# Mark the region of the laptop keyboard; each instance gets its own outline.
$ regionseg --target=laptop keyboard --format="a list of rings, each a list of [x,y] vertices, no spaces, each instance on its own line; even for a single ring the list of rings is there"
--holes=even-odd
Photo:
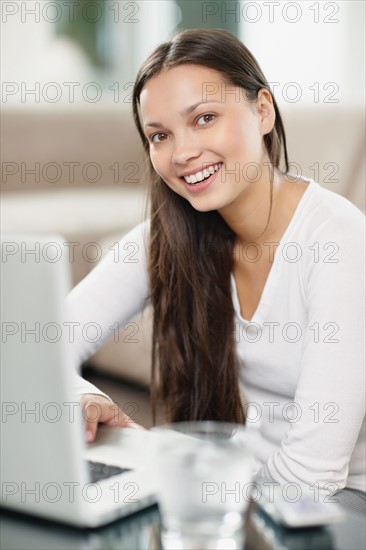
[[[117,466],[109,465],[98,462],[91,461],[87,461],[91,480],[92,483],[96,483],[96,482],[124,472],[130,471],[130,468],[121,468]]]

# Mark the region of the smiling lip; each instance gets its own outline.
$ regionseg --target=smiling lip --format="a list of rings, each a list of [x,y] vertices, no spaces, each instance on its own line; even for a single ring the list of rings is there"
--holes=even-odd
[[[202,181],[195,184],[190,184],[186,182],[184,178],[182,178],[185,186],[189,193],[198,193],[203,191],[207,188],[214,182],[222,167],[222,163],[216,163],[220,165],[219,169],[212,174],[206,179]]]

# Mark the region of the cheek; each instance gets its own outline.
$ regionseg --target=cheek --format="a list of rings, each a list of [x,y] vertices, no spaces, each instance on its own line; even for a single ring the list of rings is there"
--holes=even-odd
[[[169,164],[167,161],[167,155],[162,151],[161,150],[157,151],[152,150],[150,154],[150,160],[154,169],[157,173],[163,177],[167,172],[168,167],[169,169]]]
[[[158,156],[153,154],[150,154],[150,161],[154,170],[160,175],[161,175],[161,169]]]
[[[234,146],[236,150],[246,157],[248,161],[256,161],[258,157],[262,156],[263,148],[263,138],[256,124],[252,123],[248,125],[246,124],[242,124],[238,125],[236,136],[237,136],[236,142]]]
[[[155,171],[171,189],[175,190],[174,185],[170,183],[169,178],[169,166],[170,166],[169,162],[162,154],[152,153],[150,156],[150,160],[153,167]]]

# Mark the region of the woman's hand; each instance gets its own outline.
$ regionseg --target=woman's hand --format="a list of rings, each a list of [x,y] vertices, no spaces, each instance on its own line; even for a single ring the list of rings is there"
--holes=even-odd
[[[91,442],[95,440],[98,424],[99,423],[103,423],[110,426],[119,427],[126,427],[145,430],[145,428],[136,423],[127,415],[114,403],[102,395],[94,394],[85,394],[81,396],[80,401],[82,408],[82,412],[85,423],[86,437],[87,442]]]

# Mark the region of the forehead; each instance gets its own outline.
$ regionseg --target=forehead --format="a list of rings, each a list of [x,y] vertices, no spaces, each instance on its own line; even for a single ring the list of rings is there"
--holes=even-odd
[[[232,87],[227,81],[226,77],[217,71],[203,66],[190,64],[179,65],[179,66],[167,69],[161,72],[146,83],[140,95],[140,101],[141,115],[144,118],[148,112],[157,110],[160,108],[178,107],[188,103],[203,101],[218,100],[222,97],[223,90],[223,86]]]

